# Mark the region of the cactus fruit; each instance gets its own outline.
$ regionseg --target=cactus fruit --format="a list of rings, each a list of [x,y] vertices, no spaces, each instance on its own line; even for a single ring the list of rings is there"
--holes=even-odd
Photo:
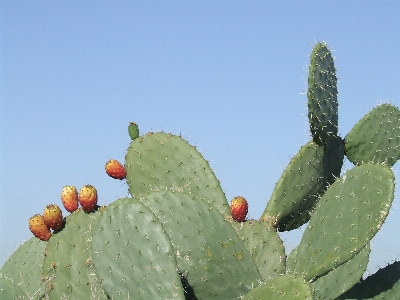
[[[84,185],[81,189],[79,195],[79,201],[82,208],[86,213],[92,212],[96,207],[97,206],[98,198],[97,191],[95,187],[91,185]]]
[[[65,209],[69,212],[71,213],[78,209],[79,204],[78,199],[78,192],[75,186],[64,186],[61,193],[61,199]]]
[[[47,226],[46,224],[43,216],[39,214],[35,215],[29,219],[29,227],[32,233],[38,238],[43,241],[48,241],[51,236],[52,235],[50,230]]]
[[[248,204],[245,198],[241,196],[237,196],[232,199],[230,204],[230,208],[231,214],[233,219],[239,222],[241,222],[245,221],[248,211]]]
[[[115,179],[119,179],[121,180],[126,178],[126,171],[123,165],[116,160],[112,159],[111,159],[106,163],[105,167],[106,173],[111,177]]]
[[[61,209],[57,205],[53,204],[51,204],[46,206],[43,213],[44,221],[48,228],[52,229],[55,231],[57,231],[61,229],[63,224],[63,218]]]

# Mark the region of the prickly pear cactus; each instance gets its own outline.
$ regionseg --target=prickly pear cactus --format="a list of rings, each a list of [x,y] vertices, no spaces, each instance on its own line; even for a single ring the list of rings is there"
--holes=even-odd
[[[40,240],[34,237],[32,237],[17,249],[3,266],[1,270],[3,279],[9,281],[28,297],[31,298],[39,298],[44,296],[44,285],[46,284],[46,280],[42,276],[43,261],[46,254],[45,250],[47,245],[46,242]],[[1,299],[8,299],[5,297],[1,297]]]
[[[308,114],[312,139],[298,151],[280,177],[260,219],[238,222],[233,219],[227,200],[218,180],[204,157],[182,137],[162,132],[139,135],[139,126],[131,122],[128,127],[130,142],[125,159],[126,182],[131,197],[116,200],[106,207],[98,207],[85,211],[81,207],[63,219],[63,228],[52,232],[48,242],[33,237],[18,248],[0,270],[0,299],[183,299],[187,300],[214,299],[242,299],[246,300],[283,299],[400,299],[400,266],[396,261],[362,281],[369,259],[370,241],[381,227],[390,211],[394,196],[395,182],[391,167],[400,159],[400,110],[393,105],[383,104],[373,109],[354,126],[344,139],[338,135],[338,107],[337,82],[333,57],[326,44],[318,43],[311,52],[308,83]],[[278,231],[289,231],[303,225],[307,225],[299,245],[288,256]],[[342,173],[342,165],[345,156],[356,166]]]
[[[333,58],[330,51],[325,43],[318,43],[313,49],[310,60],[308,83],[308,90],[307,94],[308,100],[308,114],[310,125],[310,127],[314,142],[320,145],[327,144],[330,138],[337,136],[338,128],[338,119],[337,84],[336,71]]]

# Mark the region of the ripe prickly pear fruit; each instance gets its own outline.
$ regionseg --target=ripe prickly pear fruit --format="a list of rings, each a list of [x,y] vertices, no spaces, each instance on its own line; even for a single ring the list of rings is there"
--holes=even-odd
[[[139,129],[137,124],[133,122],[130,122],[130,123],[128,127],[128,132],[132,140],[135,140],[138,136],[139,138]]]
[[[83,209],[86,213],[92,212],[95,208],[97,205],[98,198],[97,191],[95,187],[91,185],[86,185],[81,188],[79,195],[79,201]]]
[[[49,206],[48,204],[44,210],[44,214],[43,215],[45,223],[47,227],[52,229],[55,231],[57,231],[61,229],[63,224],[63,219],[62,212],[59,206],[58,206],[54,204],[50,204]]]
[[[127,173],[123,165],[116,160],[112,159],[111,159],[106,163],[105,167],[106,173],[111,177],[115,179],[121,179],[119,180],[125,179]]]
[[[233,219],[239,222],[243,222],[246,218],[248,211],[248,204],[245,198],[241,196],[236,196],[238,197],[234,197],[231,201],[230,208],[231,214]]]
[[[36,237],[43,241],[48,241],[51,236],[51,232],[50,230],[47,226],[42,215],[38,214],[35,215],[29,219],[29,227],[31,231],[34,235]]]
[[[71,213],[78,209],[79,204],[78,201],[78,192],[75,186],[64,186],[61,193],[61,199],[64,206],[67,211]]]

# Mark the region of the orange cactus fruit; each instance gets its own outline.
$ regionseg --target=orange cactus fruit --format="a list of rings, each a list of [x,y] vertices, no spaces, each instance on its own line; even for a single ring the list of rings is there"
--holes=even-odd
[[[29,227],[31,231],[34,235],[36,237],[43,241],[48,241],[51,236],[52,235],[50,230],[47,226],[46,224],[43,216],[39,214],[35,215],[29,219]]]

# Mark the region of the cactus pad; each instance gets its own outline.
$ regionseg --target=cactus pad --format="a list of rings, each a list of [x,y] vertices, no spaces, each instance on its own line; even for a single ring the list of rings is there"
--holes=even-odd
[[[347,158],[353,163],[357,165],[370,162],[379,163],[384,163],[390,166],[394,165],[400,157],[400,113],[399,109],[392,105],[388,104],[383,104],[373,109],[359,121],[345,137],[345,149]]]
[[[333,300],[354,286],[361,278],[367,267],[369,259],[370,249],[370,242],[363,249],[350,260],[334,269],[327,274],[319,278],[310,284],[314,292],[314,298],[320,300]]]
[[[137,124],[132,122],[131,121],[128,127],[128,132],[131,139],[134,140],[139,137],[139,129]]]
[[[317,43],[313,49],[310,60],[308,83],[308,90],[307,94],[308,100],[308,114],[310,127],[314,142],[320,145],[326,144],[331,137],[337,136],[338,128],[338,119],[337,84],[336,71],[334,65],[334,61],[329,50],[326,45],[322,43]]]
[[[106,293],[113,299],[185,299],[179,275],[176,268],[176,258],[170,241],[164,230],[163,226],[152,212],[136,199],[124,198],[118,200],[107,206],[93,224],[93,232],[97,232],[92,238],[91,249],[92,257],[96,273]]]
[[[75,299],[107,299],[107,297],[99,284],[95,274],[90,251],[90,242],[92,238],[92,223],[99,214],[99,210],[98,212],[87,214],[81,208],[67,217],[65,228],[51,237],[47,244],[46,251],[46,255],[43,266],[43,274],[47,281],[46,289],[50,297],[56,299],[60,299],[63,297],[67,297]]]
[[[379,270],[374,274],[368,277],[360,282],[351,289],[336,299],[341,300],[363,299],[368,300],[376,299],[375,300],[383,299],[386,300],[396,300],[400,299],[400,262],[397,261]]]
[[[250,286],[255,286],[261,277],[251,256],[231,225],[217,209],[205,201],[201,200],[196,200],[188,194],[181,192],[161,191],[152,193],[140,200],[150,208],[163,224],[171,240],[176,255],[179,270],[193,290],[198,299],[234,299],[240,295],[248,292]]]
[[[0,277],[0,299],[9,300],[19,299],[26,300],[30,299],[22,290],[19,286],[14,285],[8,280],[3,277]]]
[[[268,203],[261,219],[266,221],[277,227],[279,231],[285,231],[294,229],[299,227],[308,221],[320,196],[324,192],[327,186],[333,183],[335,177],[339,177],[344,157],[343,142],[341,138],[337,137],[332,139],[330,145],[319,146],[312,141],[302,147],[286,168],[278,182]]]
[[[380,228],[389,212],[394,195],[394,175],[389,167],[376,164],[365,164],[354,168],[349,171],[331,185],[319,201],[297,249],[296,268],[300,274],[304,276],[307,281],[315,279],[326,274],[331,270],[346,262],[359,252],[372,238]]]
[[[31,298],[39,298],[44,296],[44,289],[42,280],[42,267],[45,256],[45,248],[47,243],[35,237],[32,237],[17,249],[4,264],[1,271],[4,277],[11,281],[14,286],[18,286],[24,293]],[[0,298],[4,300],[8,298]]]
[[[160,132],[158,133],[149,133],[132,141],[129,147],[126,156],[125,168],[127,172],[126,180],[128,184],[131,195],[135,198],[145,195],[151,191],[163,189],[176,190],[187,192],[197,199],[206,199],[224,215],[230,215],[229,206],[224,193],[221,188],[218,180],[215,176],[208,163],[195,148],[186,141],[180,137]],[[213,195],[211,199],[209,195]]]
[[[252,256],[263,279],[266,280],[273,276],[285,273],[285,263],[286,257],[283,243],[273,226],[266,222],[262,222],[254,220],[248,220],[242,223],[235,223],[234,227],[237,233]]]
[[[282,275],[280,276],[276,276],[267,281],[259,286],[255,288],[243,297],[243,300],[268,300],[272,299],[281,300],[293,300],[297,299],[306,300],[313,300],[312,290],[310,286],[302,277],[298,277],[291,275]]]

